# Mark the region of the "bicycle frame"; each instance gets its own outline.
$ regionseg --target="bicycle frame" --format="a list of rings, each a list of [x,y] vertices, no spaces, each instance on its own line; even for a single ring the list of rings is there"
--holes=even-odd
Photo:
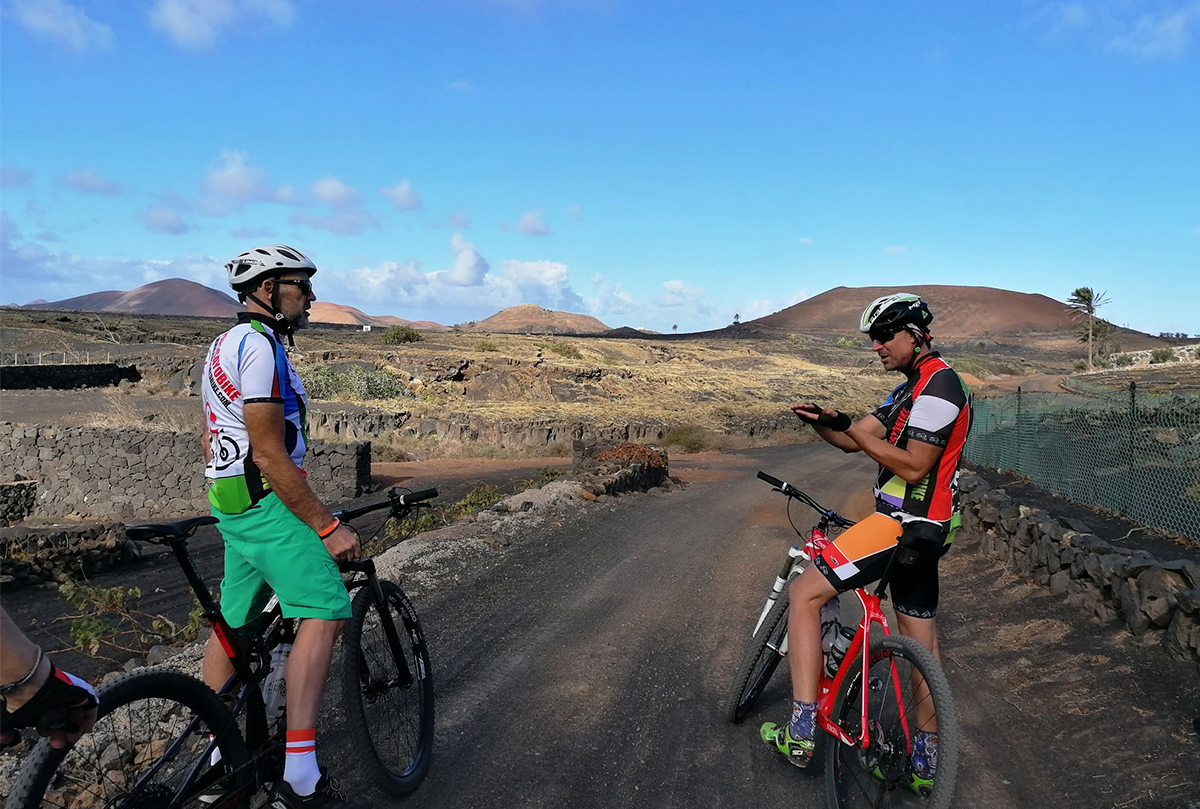
[[[817,719],[818,726],[845,745],[867,749],[870,744],[869,723],[865,722],[857,738],[849,734],[832,719],[834,704],[858,654],[862,650],[862,679],[860,715],[867,716],[868,694],[867,681],[871,664],[870,653],[871,624],[878,624],[885,638],[891,634],[887,620],[880,606],[898,553],[893,555],[873,594],[862,587],[853,591],[862,606],[863,617],[832,681],[823,669],[820,674]],[[835,512],[823,508],[808,495],[783,481],[759,471],[758,476],[790,499],[798,499],[818,511],[820,519],[807,538],[793,525],[798,535],[806,539],[805,547],[791,546],[783,568],[776,578],[764,609],[752,634],[757,633],[771,607],[794,576],[805,569],[805,562],[810,562],[818,540],[824,540],[831,530],[847,527],[854,524]],[[912,740],[895,666],[893,661],[891,678],[900,712],[900,720],[906,739]],[[786,631],[778,646],[773,649],[782,656],[787,656],[788,636]]]

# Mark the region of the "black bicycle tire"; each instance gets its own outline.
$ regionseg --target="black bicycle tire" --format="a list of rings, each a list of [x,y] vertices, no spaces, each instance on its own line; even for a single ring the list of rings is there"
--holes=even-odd
[[[743,720],[769,682],[783,656],[769,646],[778,646],[787,630],[788,594],[784,592],[780,594],[747,646],[725,701],[725,715],[728,721],[737,724]]]
[[[926,809],[948,809],[952,803],[959,756],[959,728],[950,685],[943,669],[931,652],[917,640],[901,635],[873,638],[871,646],[872,666],[884,652],[908,661],[921,673],[930,689],[938,722],[938,766],[932,793],[922,800],[912,793],[903,793],[916,805]],[[853,805],[843,793],[839,771],[847,746],[831,739],[826,758],[826,792],[830,809],[850,809]],[[832,712],[835,721],[842,725],[844,711],[852,709],[858,699],[859,682],[862,678],[862,650],[857,655],[835,701]]]
[[[152,698],[174,701],[194,712],[212,729],[226,726],[232,719],[229,709],[215,693],[201,681],[180,671],[163,668],[144,668],[120,676],[97,688],[99,703],[97,724],[116,710],[137,701]],[[6,805],[6,809],[40,809],[47,789],[68,752],[67,748],[54,750],[44,738],[27,757],[14,781]],[[248,757],[243,738],[236,732],[223,735],[219,746],[223,760],[236,772],[244,767]],[[147,769],[158,760],[146,764]]]
[[[384,761],[372,732],[360,679],[360,667],[366,660],[361,652],[362,635],[368,611],[377,607],[370,587],[361,587],[353,599],[352,614],[344,639],[343,660],[343,702],[346,712],[348,736],[371,781],[383,791],[401,798],[415,791],[427,773],[431,761],[434,724],[434,696],[431,666],[427,644],[414,607],[400,588],[392,582],[380,581],[381,586],[392,613],[402,644],[410,648],[417,665],[410,667],[415,678],[412,688],[418,689],[417,737],[410,761],[401,763],[401,770]]]

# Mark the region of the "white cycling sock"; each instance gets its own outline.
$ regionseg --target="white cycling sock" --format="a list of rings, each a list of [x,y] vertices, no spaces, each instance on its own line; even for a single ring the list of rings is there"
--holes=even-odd
[[[298,796],[312,795],[321,776],[318,765],[315,749],[315,729],[294,731],[287,730],[284,779]]]

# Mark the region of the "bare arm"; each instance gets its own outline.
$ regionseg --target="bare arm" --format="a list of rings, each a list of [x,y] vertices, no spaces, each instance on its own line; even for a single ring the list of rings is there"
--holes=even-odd
[[[871,458],[910,484],[916,484],[925,477],[937,462],[943,452],[943,448],[918,441],[910,440],[906,449],[899,448],[863,427],[861,421],[842,434],[852,441]]]
[[[319,534],[335,522],[331,512],[312,491],[299,468],[294,464],[286,449],[284,438],[284,409],[282,404],[271,402],[254,402],[243,405],[243,415],[253,453],[253,461],[263,473],[274,492],[289,510]],[[342,526],[323,540],[331,555],[340,560],[359,558],[357,536],[348,526]]]
[[[210,433],[206,422],[200,438],[200,444],[203,458],[206,465],[212,460],[212,453],[210,439]]]
[[[812,426],[818,435],[826,442],[848,453],[861,451],[861,447],[844,432],[817,425],[816,420],[822,412],[830,416],[836,415],[837,411],[830,409],[821,410],[815,409],[816,405],[796,405],[791,408],[794,413],[804,421]],[[865,431],[882,439],[886,433],[886,427],[873,415],[868,415],[859,420],[856,425],[860,427]]]

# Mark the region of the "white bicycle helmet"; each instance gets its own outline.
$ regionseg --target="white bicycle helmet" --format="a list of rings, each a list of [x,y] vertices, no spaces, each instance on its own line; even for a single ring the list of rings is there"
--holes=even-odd
[[[923,300],[913,293],[900,292],[878,298],[863,311],[860,322],[860,332],[867,333],[874,329],[896,329],[905,328],[914,329],[924,336],[928,336],[928,327],[934,318],[933,314]]]
[[[275,244],[257,247],[244,252],[229,261],[225,266],[229,285],[237,292],[252,288],[265,277],[275,276],[294,271],[303,271],[310,277],[318,271],[315,264],[300,251],[288,246]]]

